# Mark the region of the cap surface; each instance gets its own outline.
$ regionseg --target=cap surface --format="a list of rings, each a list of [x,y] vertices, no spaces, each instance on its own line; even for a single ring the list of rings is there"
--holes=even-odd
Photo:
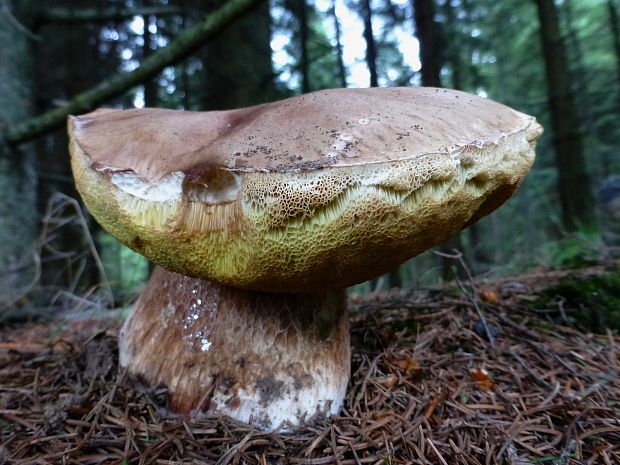
[[[533,163],[535,142],[543,130],[535,119],[489,100],[457,91],[430,88],[332,89],[249,108],[220,112],[184,112],[157,109],[135,110],[101,110],[69,120],[70,146],[76,184],[88,208],[105,228],[131,247],[170,270],[230,285],[267,291],[310,292],[314,286],[347,286],[370,278],[443,241],[469,223],[493,210],[512,194]]]

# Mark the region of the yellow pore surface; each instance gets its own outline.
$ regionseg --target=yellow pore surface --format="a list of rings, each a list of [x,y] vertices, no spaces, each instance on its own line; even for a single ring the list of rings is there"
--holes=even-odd
[[[90,159],[75,141],[71,142],[72,162],[77,187],[90,211],[103,227],[128,246],[169,270],[238,287],[273,292],[318,292],[329,287],[346,287],[380,275],[419,253],[444,241],[468,224],[498,207],[512,194],[533,163],[535,141],[525,130],[502,136],[499,140],[486,142],[482,145],[459,147],[454,152],[430,153],[407,160],[341,167],[331,167],[305,172],[229,172],[225,203],[205,204],[195,194],[186,189],[177,199],[148,200],[121,188],[106,174],[92,168]]]

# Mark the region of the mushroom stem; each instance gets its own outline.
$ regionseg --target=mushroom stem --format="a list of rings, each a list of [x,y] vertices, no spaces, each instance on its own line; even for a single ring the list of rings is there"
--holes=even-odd
[[[162,383],[168,387],[170,409],[178,413],[202,412],[222,413],[264,429],[275,429],[285,422],[295,425],[317,413],[336,414],[342,406],[350,373],[350,352],[346,295],[344,289],[335,289],[319,294],[279,294],[242,290],[170,272],[157,268],[123,327],[120,342],[120,364],[152,385]]]

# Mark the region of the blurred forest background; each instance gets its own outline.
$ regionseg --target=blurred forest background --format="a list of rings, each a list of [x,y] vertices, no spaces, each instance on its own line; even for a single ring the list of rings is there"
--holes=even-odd
[[[433,86],[454,88],[485,96],[537,117],[546,129],[534,168],[516,196],[497,212],[465,230],[441,249],[462,251],[466,265],[474,275],[507,276],[542,268],[566,268],[602,262],[610,256],[619,240],[620,164],[620,2],[616,0],[234,0],[0,0],[0,310],[45,311],[118,305],[128,303],[148,276],[150,265],[103,232],[78,203],[70,170],[64,121],[66,114],[85,112],[97,106],[134,107],[152,106],[192,110],[217,110],[256,104],[324,88],[355,86]],[[362,292],[391,287],[414,287],[436,283],[463,272],[460,261],[426,253],[386,276],[355,288]]]

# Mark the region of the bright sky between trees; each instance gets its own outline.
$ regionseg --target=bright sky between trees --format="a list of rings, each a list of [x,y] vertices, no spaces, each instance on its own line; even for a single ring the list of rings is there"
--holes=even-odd
[[[369,72],[365,61],[366,43],[363,36],[363,25],[360,15],[347,7],[344,0],[336,0],[336,12],[341,28],[341,39],[343,50],[343,60],[348,72],[347,81],[350,87],[369,87]],[[419,41],[414,37],[412,20],[403,22],[403,26],[396,27],[390,32],[397,41],[405,63],[414,71],[418,71],[421,66],[419,55]],[[273,52],[273,60],[276,71],[294,62],[295,58],[289,55],[285,49],[290,40],[290,36],[278,30],[272,37],[271,45]],[[384,22],[379,15],[373,15],[373,34],[378,37],[378,32],[383,30],[385,26]],[[285,71],[280,76],[281,80],[287,82],[292,86],[297,85],[298,76]],[[325,13],[331,8],[331,0],[316,0],[315,5],[320,12]],[[335,34],[333,22],[329,20],[324,23],[325,30],[335,46]],[[284,13],[281,8],[272,8],[272,13],[276,18]],[[407,0],[396,0],[392,3],[398,6],[407,3]],[[389,76],[397,71],[388,69],[385,73]]]
[[[363,35],[363,24],[360,15],[355,11],[347,7],[344,0],[336,0],[336,11],[341,29],[341,41],[344,63],[347,70],[347,82],[350,87],[369,87],[369,73],[365,59],[366,45]],[[297,57],[291,56],[286,49],[291,39],[291,31],[275,30],[271,38],[272,57],[274,68],[279,75],[279,80],[294,88],[299,87],[299,75],[290,72],[291,65],[295,63]],[[419,71],[421,65],[419,55],[419,43],[413,33],[413,22],[411,19],[392,29],[389,33],[397,43],[405,64],[410,67],[412,71]],[[128,48],[122,51],[123,67],[127,72],[139,66],[138,60],[134,58],[132,50]],[[140,16],[135,16],[129,25],[130,29],[138,36],[142,36],[144,32],[144,19]],[[385,28],[385,21],[378,15],[373,16],[373,33],[378,37],[379,32]],[[324,23],[325,30],[331,42],[335,46],[335,33],[333,21],[327,19]],[[331,8],[331,0],[316,0],[315,6],[321,13],[325,13]],[[144,100],[143,91],[139,89],[134,98],[134,107],[139,108],[144,107]],[[276,20],[285,14],[284,8],[272,6],[271,13]],[[385,74],[393,80],[398,75],[396,69],[386,69]],[[156,24],[149,24],[149,31],[153,34],[158,33]],[[163,47],[167,45],[166,38],[158,38],[158,46]],[[404,5],[409,0],[393,0],[394,5]],[[167,85],[167,90],[170,94],[176,90],[173,83],[171,88]],[[172,68],[164,72],[173,73]],[[380,78],[380,86],[387,83],[382,83]]]

